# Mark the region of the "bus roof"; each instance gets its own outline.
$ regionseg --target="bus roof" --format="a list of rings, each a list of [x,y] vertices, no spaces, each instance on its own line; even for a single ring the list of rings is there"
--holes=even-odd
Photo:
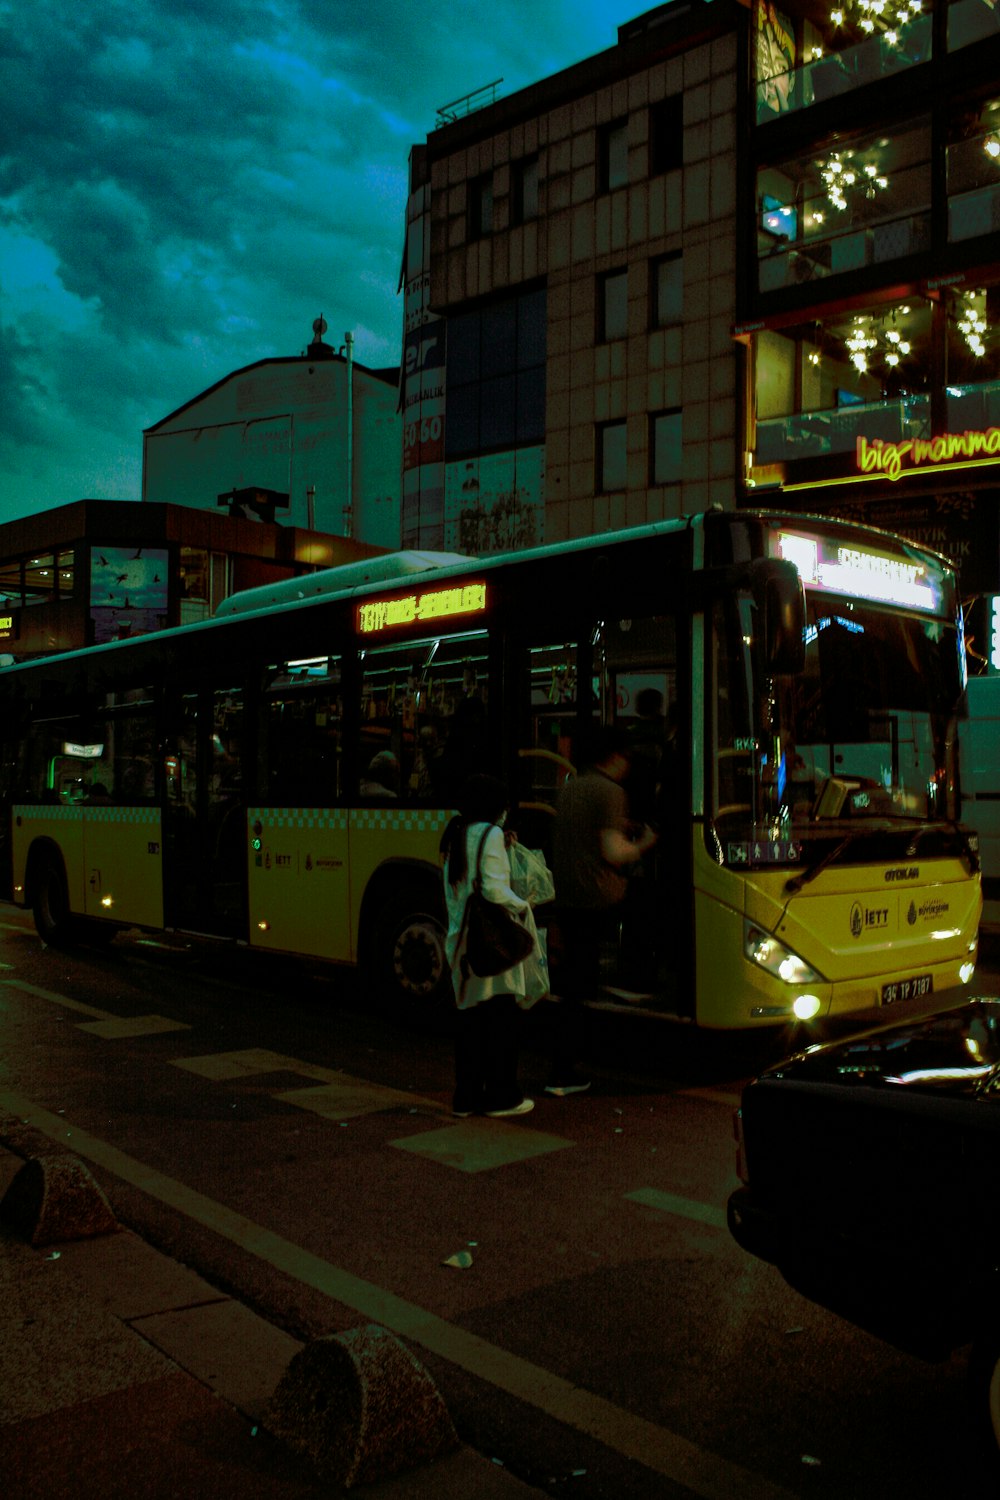
[[[446,552],[405,550],[380,555],[241,591],[230,596],[221,602],[214,613],[217,618],[334,594],[370,583],[387,583],[428,570],[476,561],[466,555]]]

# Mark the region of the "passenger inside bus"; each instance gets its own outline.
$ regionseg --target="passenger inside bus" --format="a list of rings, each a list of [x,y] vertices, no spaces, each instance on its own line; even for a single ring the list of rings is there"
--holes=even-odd
[[[399,762],[391,750],[380,750],[372,759],[365,774],[361,779],[359,790],[362,798],[373,800],[395,800],[399,797],[400,774]]]

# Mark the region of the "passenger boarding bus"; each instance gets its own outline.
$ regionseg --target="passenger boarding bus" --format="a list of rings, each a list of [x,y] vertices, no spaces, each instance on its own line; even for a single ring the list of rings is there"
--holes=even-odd
[[[548,850],[559,786],[579,771],[579,745],[598,722],[654,737],[674,725],[673,747],[654,744],[656,846],[630,884],[617,945],[606,953],[597,1003],[635,1005],[716,1029],[765,1027],[876,1006],[969,983],[975,965],[981,901],[975,840],[961,825],[956,721],[964,706],[965,658],[955,579],[947,561],[893,536],[820,518],[721,511],[485,559],[401,552],[232,596],[209,621],[0,669],[0,893],[33,910],[39,934],[51,945],[128,926],[209,935],[264,951],[363,966],[369,987],[418,1008],[448,1000],[439,842],[466,774],[486,769],[506,778],[515,803],[511,821],[527,846]],[[639,950],[648,962],[645,989],[630,979]],[[660,705],[663,720],[636,710]]]

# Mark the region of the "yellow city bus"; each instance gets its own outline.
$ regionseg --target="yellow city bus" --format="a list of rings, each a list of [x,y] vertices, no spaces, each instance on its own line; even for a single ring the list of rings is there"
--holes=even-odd
[[[659,767],[659,843],[630,887],[618,943],[606,955],[598,1003],[632,1005],[718,1029],[767,1027],[862,1009],[969,983],[976,960],[981,898],[975,838],[960,826],[957,718],[965,709],[965,653],[955,579],[947,560],[885,533],[802,515],[720,511],[486,559],[401,552],[232,596],[212,620],[0,669],[0,894],[32,908],[41,938],[54,945],[131,926],[207,935],[263,950],[364,967],[374,987],[415,1008],[447,1000],[439,842],[465,774],[486,768],[507,778],[514,800],[512,822],[527,845],[547,849],[559,785],[576,773],[581,738],[597,723],[638,727],[637,702],[659,701],[677,734]],[[649,963],[645,988],[630,987],[631,959],[640,947]]]

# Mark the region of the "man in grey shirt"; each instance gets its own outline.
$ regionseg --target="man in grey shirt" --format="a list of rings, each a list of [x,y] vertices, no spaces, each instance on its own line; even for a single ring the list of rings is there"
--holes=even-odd
[[[553,841],[553,871],[556,907],[552,924],[554,985],[563,1011],[562,1023],[557,1026],[550,1078],[545,1091],[559,1096],[584,1090],[590,1085],[576,1074],[574,1055],[582,1044],[583,1002],[594,997],[599,989],[601,946],[617,930],[628,881],[628,872],[656,842],[656,835],[648,826],[631,823],[624,783],[631,767],[627,738],[613,727],[596,729],[582,773],[566,782],[558,794]]]

